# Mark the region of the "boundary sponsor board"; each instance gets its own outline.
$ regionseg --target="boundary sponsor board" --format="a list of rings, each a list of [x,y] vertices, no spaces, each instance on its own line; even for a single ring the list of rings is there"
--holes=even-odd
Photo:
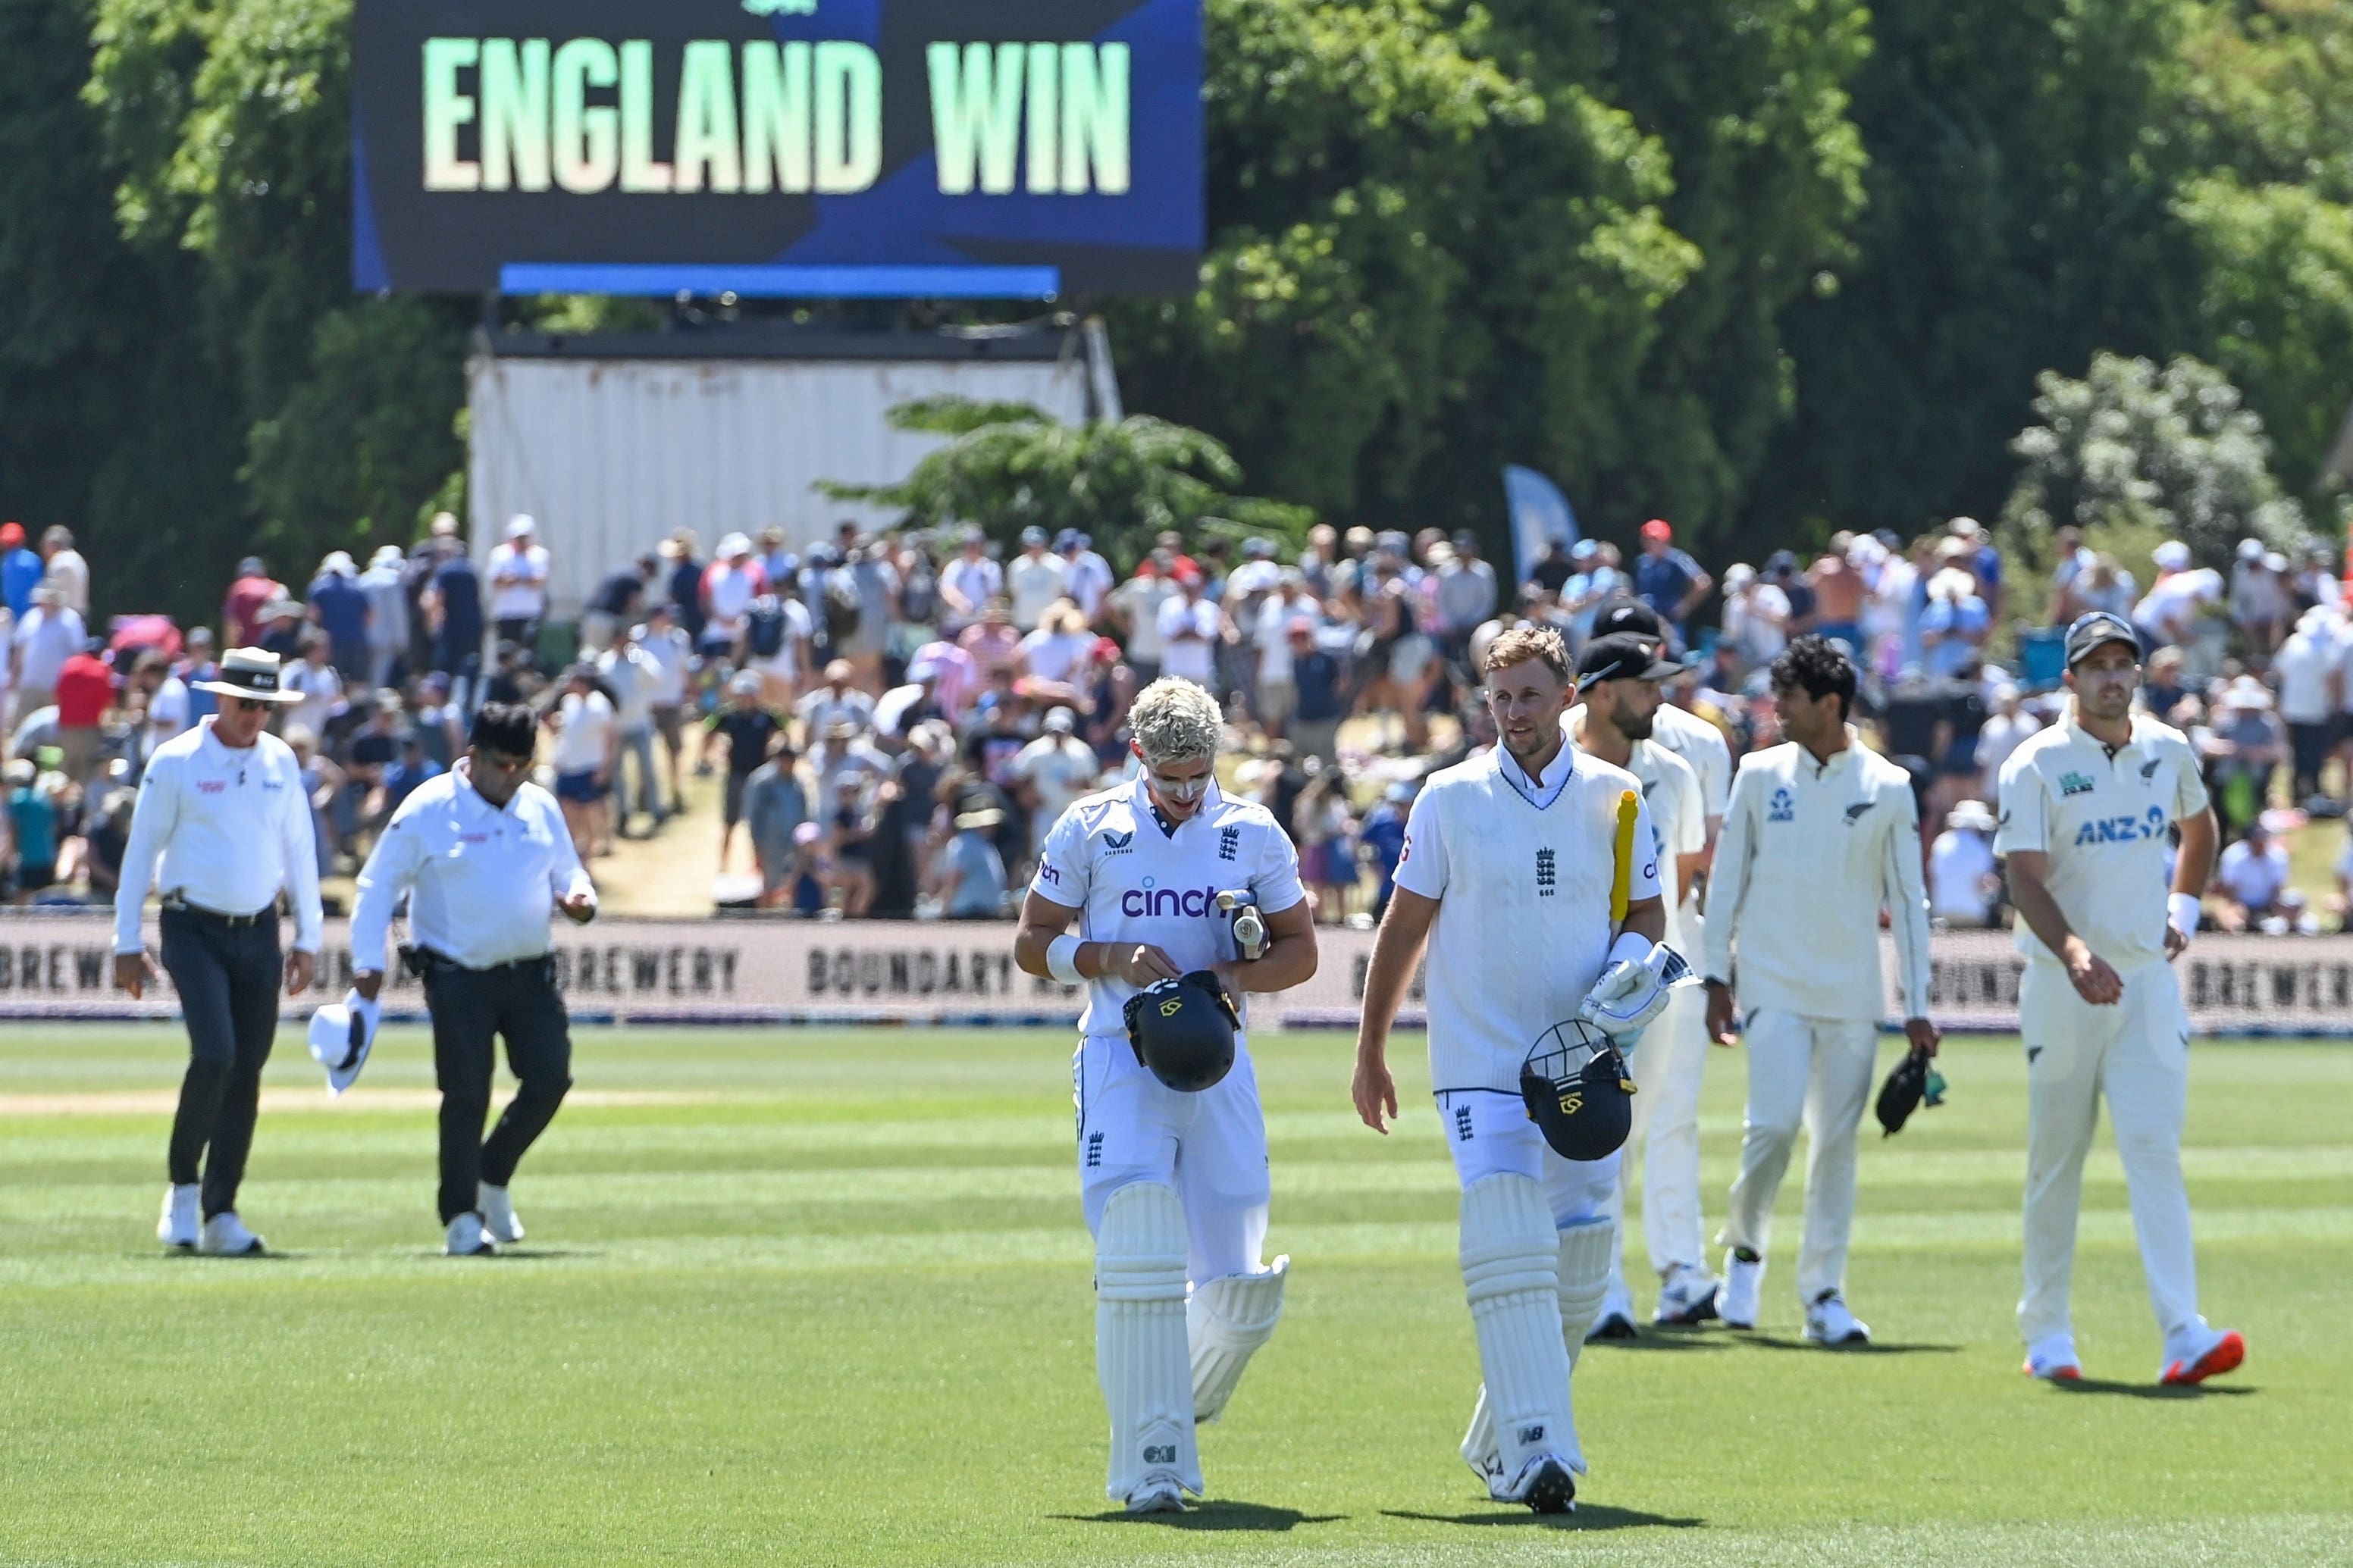
[[[1194,288],[1204,237],[1201,0],[1053,0],[1014,7],[936,0],[356,0],[353,36],[353,287],[358,290],[786,297],[1051,298],[1068,293],[1179,293]]]
[[[575,1018],[585,1022],[755,1024],[846,1023],[1074,1026],[1084,1004],[1080,990],[1021,973],[1011,962],[1009,923],[832,922],[754,919],[640,920],[607,918],[582,929],[556,922],[556,974]],[[2198,1034],[2353,1035],[2353,937],[2287,938],[2204,934],[2179,963],[2184,999]],[[178,1008],[167,978],[137,1004],[111,985],[111,922],[104,911],[33,910],[0,916],[0,1019],[174,1017]],[[1949,1030],[2015,1032],[2021,960],[2003,931],[1939,932],[1932,942],[1931,1016]],[[1327,928],[1319,933],[1324,959],[1314,980],[1293,992],[1252,1001],[1256,1026],[1353,1028],[1358,1016],[1374,933]],[[346,921],[327,923],[319,984],[280,1005],[283,1016],[298,1019],[346,991],[353,970]],[[421,1014],[422,986],[392,962],[386,1007],[396,1017]],[[1403,1028],[1423,1024],[1419,976],[1398,1021]],[[1891,1025],[1899,1011],[1892,988],[1884,1005]]]

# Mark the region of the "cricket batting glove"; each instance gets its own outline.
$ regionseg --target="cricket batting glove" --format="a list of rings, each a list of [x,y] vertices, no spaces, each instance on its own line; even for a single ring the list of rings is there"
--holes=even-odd
[[[1681,955],[1663,944],[1654,944],[1630,931],[1617,940],[1605,970],[1579,1006],[1577,1017],[1619,1038],[1637,1035],[1667,1007],[1672,989],[1689,981],[1692,971]]]

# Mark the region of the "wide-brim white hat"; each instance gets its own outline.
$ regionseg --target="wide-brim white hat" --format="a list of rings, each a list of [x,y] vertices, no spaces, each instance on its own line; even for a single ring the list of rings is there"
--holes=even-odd
[[[377,1005],[363,999],[355,989],[348,994],[343,1003],[323,1005],[313,1015],[310,1024],[308,1040],[310,1054],[326,1070],[330,1095],[339,1096],[355,1080],[370,1055],[381,1016]]]
[[[291,704],[302,701],[302,693],[288,690],[283,687],[281,661],[278,655],[264,649],[241,648],[230,650],[218,663],[216,679],[191,683],[193,689],[220,695],[280,704]]]

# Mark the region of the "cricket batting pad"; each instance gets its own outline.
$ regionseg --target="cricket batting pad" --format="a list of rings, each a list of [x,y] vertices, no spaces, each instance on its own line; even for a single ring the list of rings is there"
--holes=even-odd
[[[1112,1425],[1107,1496],[1124,1501],[1152,1474],[1171,1475],[1197,1496],[1203,1489],[1195,1437],[1186,1323],[1187,1236],[1182,1206],[1174,1188],[1160,1183],[1135,1183],[1117,1190],[1107,1202],[1099,1228],[1096,1268],[1098,1375]]]
[[[1187,1305],[1187,1319],[1190,1346],[1194,1410],[1197,1422],[1215,1422],[1220,1417],[1252,1355],[1271,1339],[1280,1319],[1289,1259],[1280,1256],[1270,1269],[1257,1274],[1223,1276],[1196,1286]]]
[[[1563,1227],[1558,1233],[1558,1300],[1570,1368],[1573,1373],[1587,1335],[1599,1314],[1607,1294],[1619,1226],[1612,1217],[1598,1217]]]
[[[1521,1476],[1534,1456],[1549,1453],[1583,1470],[1568,1409],[1569,1364],[1562,1332],[1559,1297],[1559,1237],[1537,1182],[1526,1176],[1503,1173],[1474,1182],[1462,1196],[1460,1258],[1486,1384],[1464,1447],[1465,1458],[1491,1478],[1491,1490],[1501,1478]],[[1472,1452],[1482,1419],[1490,1425],[1497,1469],[1490,1473]]]

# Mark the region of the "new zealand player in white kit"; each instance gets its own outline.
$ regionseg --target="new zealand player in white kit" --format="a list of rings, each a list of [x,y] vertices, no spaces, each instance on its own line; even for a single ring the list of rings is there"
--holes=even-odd
[[[1137,1512],[1182,1510],[1184,1491],[1203,1492],[1194,1426],[1219,1416],[1251,1356],[1271,1336],[1281,1308],[1288,1258],[1261,1261],[1271,1194],[1264,1126],[1245,1039],[1224,1079],[1197,1094],[1175,1091],[1144,1067],[1124,1025],[1124,1005],[1141,989],[1198,971],[1213,970],[1245,1010],[1246,993],[1282,991],[1312,978],[1318,963],[1314,931],[1293,845],[1263,806],[1225,796],[1213,776],[1223,717],[1214,698],[1189,680],[1156,680],[1136,698],[1129,720],[1140,776],[1072,804],[1050,831],[1021,914],[1014,954],[1023,971],[1090,988],[1074,1068],[1082,1203],[1096,1245],[1098,1373],[1112,1424],[1107,1493]],[[1247,894],[1264,925],[1264,943],[1255,958],[1242,952],[1220,894]]]
[[[2200,1314],[2189,1203],[2180,1166],[2189,1026],[2171,963],[2199,929],[2200,896],[2213,866],[2218,830],[2194,753],[2183,734],[2131,707],[2141,677],[2138,638],[2123,618],[2095,611],[2072,625],[2064,646],[2073,712],[2019,748],[2002,770],[1997,852],[2006,857],[2025,968],[2020,990],[2021,1029],[2029,1060],[2029,1164],[2025,1198],[2024,1289],[2018,1311],[2030,1374],[2065,1381],[2081,1377],[2068,1303],[2083,1167],[2104,1094],[2110,1108],[2151,1303],[2165,1341],[2160,1382],[2190,1384],[2240,1366],[2245,1351],[2240,1333],[2212,1329]],[[2180,837],[2168,894],[2165,866],[2172,831]]]
[[[1588,1329],[1603,1300],[1618,1226],[1611,1215],[1619,1160],[1567,1161],[1546,1142],[1521,1096],[1521,1073],[1533,1044],[1604,995],[1624,1008],[1628,985],[1649,988],[1629,1011],[1651,1016],[1665,1004],[1652,966],[1666,919],[1653,833],[1636,777],[1567,745],[1561,721],[1575,687],[1560,637],[1547,628],[1518,627],[1497,637],[1485,655],[1487,700],[1500,736],[1494,751],[1433,774],[1413,805],[1392,900],[1369,965],[1352,1094],[1360,1118],[1384,1133],[1398,1105],[1385,1051],[1389,1029],[1426,943],[1431,1083],[1462,1190],[1460,1258],[1485,1379],[1461,1452],[1495,1499],[1553,1513],[1568,1510],[1586,1464],[1572,1415],[1570,1379]],[[1619,810],[1630,792],[1636,804],[1624,872],[1625,920],[1612,921],[1613,889],[1620,872]]]
[[[1843,1290],[1856,1186],[1856,1132],[1871,1095],[1883,994],[1878,920],[1884,907],[1894,940],[1905,1032],[1915,1053],[1933,1055],[1940,1037],[1927,1018],[1928,927],[1916,804],[1905,772],[1865,748],[1847,718],[1858,683],[1852,664],[1839,646],[1810,636],[1792,642],[1772,664],[1770,680],[1786,742],[1741,760],[1710,878],[1704,939],[1709,1033],[1727,1045],[1745,1034],[1749,1078],[1741,1164],[1722,1239],[1728,1250],[1719,1313],[1729,1327],[1753,1329],[1757,1320],[1772,1208],[1801,1126],[1810,1140],[1798,1283],[1808,1340],[1831,1347],[1868,1342],[1869,1331],[1845,1304]],[[1737,1003],[1733,964],[1738,944]]]

